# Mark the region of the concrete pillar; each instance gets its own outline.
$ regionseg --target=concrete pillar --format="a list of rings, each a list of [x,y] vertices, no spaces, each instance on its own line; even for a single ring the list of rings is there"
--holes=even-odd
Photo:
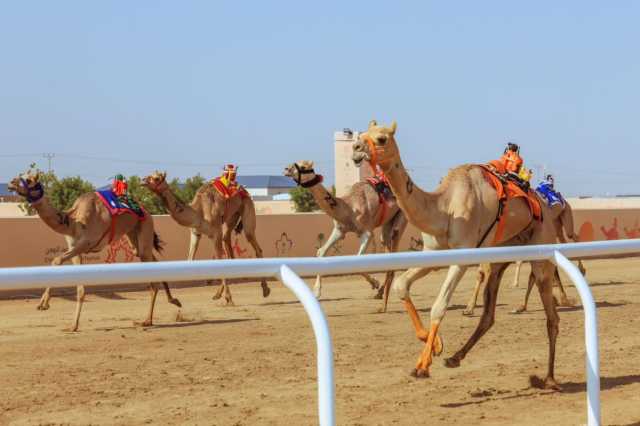
[[[349,191],[353,184],[373,174],[371,168],[368,163],[363,163],[358,169],[352,161],[352,145],[358,138],[360,132],[356,132],[346,128],[341,131],[335,131],[334,136],[335,168],[335,179],[336,195],[339,197],[346,195]]]

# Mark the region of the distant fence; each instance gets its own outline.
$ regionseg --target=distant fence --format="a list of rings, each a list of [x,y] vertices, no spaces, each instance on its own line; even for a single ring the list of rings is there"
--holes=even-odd
[[[571,244],[453,250],[361,256],[344,256],[328,258],[290,258],[246,259],[187,262],[189,261],[55,267],[0,268],[0,289],[14,289],[50,286],[89,285],[111,285],[123,282],[137,283],[163,281],[205,280],[215,278],[228,278],[273,276],[280,279],[300,300],[311,320],[317,343],[318,369],[318,399],[320,426],[335,426],[335,392],[332,343],[326,318],[317,300],[299,275],[328,274],[341,274],[392,269],[404,269],[417,266],[428,267],[523,260],[550,260],[567,273],[578,290],[585,314],[586,365],[587,385],[587,421],[589,426],[600,425],[600,399],[599,354],[597,328],[597,314],[594,300],[588,285],[576,266],[567,259],[577,257],[591,257],[640,252],[640,239],[630,240]]]
[[[327,215],[320,213],[305,214],[257,215],[257,237],[266,257],[294,257],[315,256],[317,250],[326,240],[332,231],[332,221]],[[0,267],[49,265],[51,260],[66,250],[64,238],[51,230],[37,217],[22,218],[0,218]],[[590,241],[640,238],[640,209],[631,208],[599,209],[574,209],[574,227],[581,237],[581,241]],[[169,216],[154,216],[154,222],[165,246],[161,260],[185,260],[188,250],[189,230],[176,224]],[[127,262],[136,261],[128,244],[122,239],[99,253],[83,256],[84,263]],[[422,240],[419,232],[410,225],[400,244],[400,251],[418,251],[422,249]],[[328,256],[353,254],[357,251],[358,239],[351,235],[328,252]],[[243,236],[234,235],[232,239],[235,257],[240,258],[251,258],[255,254]],[[211,259],[213,247],[208,238],[203,238],[197,259]],[[377,237],[370,248],[369,253],[382,251]]]

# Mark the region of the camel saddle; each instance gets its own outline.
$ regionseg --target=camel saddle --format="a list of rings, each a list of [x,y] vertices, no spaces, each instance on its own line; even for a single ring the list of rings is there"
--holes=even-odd
[[[540,201],[535,192],[529,189],[523,189],[520,182],[515,181],[514,177],[507,173],[500,173],[500,168],[495,167],[494,161],[487,165],[479,165],[482,169],[485,178],[496,190],[500,206],[498,214],[495,224],[497,223],[497,231],[494,240],[494,244],[500,242],[502,238],[506,224],[507,217],[506,212],[506,205],[509,200],[520,197],[524,198],[527,202],[534,220],[542,221],[542,211]],[[493,225],[483,237],[478,245],[481,246]]]
[[[216,191],[222,196],[226,199],[228,199],[238,195],[243,199],[250,198],[248,191],[243,187],[237,184],[227,186],[222,182],[220,178],[215,178],[217,179],[212,180],[211,184]]]
[[[391,203],[394,198],[393,194],[386,177],[374,176],[372,177],[367,177],[366,180],[374,189],[378,195],[380,208],[381,208],[380,216],[376,225],[376,227],[382,225],[386,219],[387,213],[390,208],[389,204]]]
[[[102,201],[112,217],[124,214],[132,214],[138,217],[140,221],[144,220],[146,216],[146,213],[142,206],[136,202],[133,198],[128,195],[124,195],[119,197],[111,190],[95,191],[98,196]]]

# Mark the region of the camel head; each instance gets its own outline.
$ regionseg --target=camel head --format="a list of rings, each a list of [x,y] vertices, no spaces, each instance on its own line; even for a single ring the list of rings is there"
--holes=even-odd
[[[315,173],[312,161],[303,160],[303,161],[296,162],[291,164],[284,169],[283,175],[292,178],[299,186],[308,187],[316,184],[322,181],[322,176]]]
[[[374,168],[376,164],[381,166],[384,169],[391,166],[392,162],[399,157],[399,153],[395,139],[395,134],[397,127],[395,120],[389,127],[379,126],[374,119],[369,124],[367,131],[360,134],[358,141],[354,142],[353,149],[352,158],[356,166],[360,166],[363,160],[371,163]]]
[[[11,180],[8,186],[8,190],[13,192],[25,198],[27,202],[33,203],[40,200],[44,195],[44,190],[40,182],[41,172],[34,172],[30,170]]]
[[[169,187],[166,181],[166,172],[156,171],[150,175],[143,178],[142,186],[147,188],[154,192],[160,194]]]

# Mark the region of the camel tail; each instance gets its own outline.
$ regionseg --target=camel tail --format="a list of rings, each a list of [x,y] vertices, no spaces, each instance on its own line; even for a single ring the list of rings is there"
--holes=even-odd
[[[234,231],[238,234],[242,233],[244,226],[242,218],[239,218],[239,219],[235,227],[234,226]]]
[[[162,253],[162,252],[164,248],[164,243],[160,238],[158,234],[154,232],[153,244],[154,248],[158,253]]]
[[[564,231],[568,238],[575,242],[579,241],[578,235],[575,234],[573,216],[572,209],[568,203],[566,203],[561,215],[560,218]]]

